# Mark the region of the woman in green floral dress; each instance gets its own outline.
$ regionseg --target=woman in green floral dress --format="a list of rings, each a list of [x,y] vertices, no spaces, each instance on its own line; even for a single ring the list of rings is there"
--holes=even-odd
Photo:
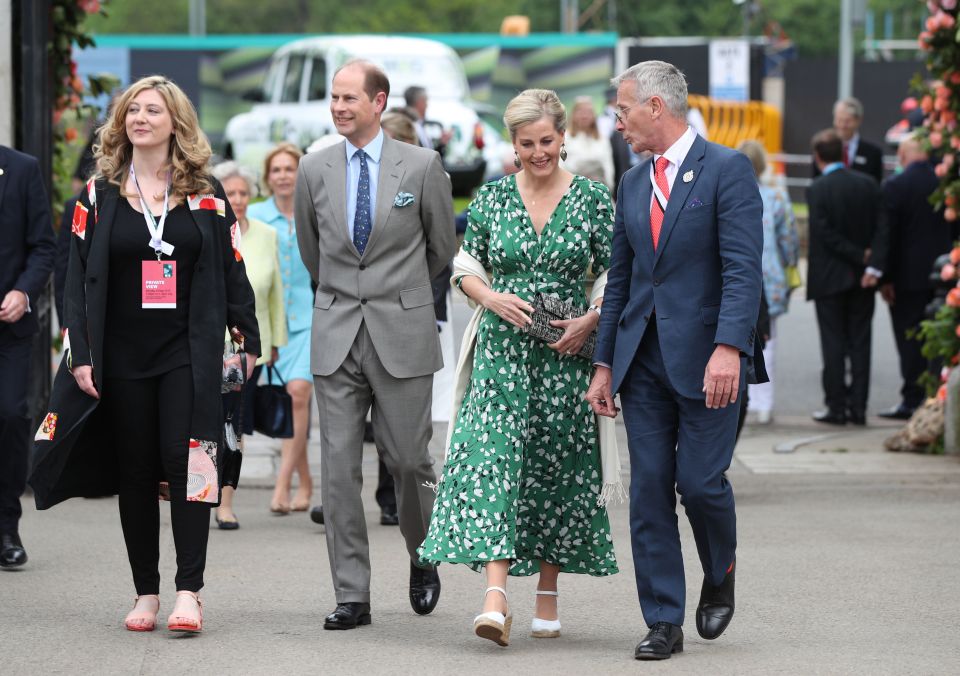
[[[556,601],[559,572],[609,575],[618,572],[607,513],[598,503],[602,482],[596,418],[582,396],[588,388],[593,366],[576,354],[599,321],[599,308],[594,306],[583,317],[556,323],[565,330],[559,342],[549,345],[526,334],[522,328],[530,322],[531,302],[538,291],[586,308],[585,277],[589,267],[598,275],[608,266],[613,225],[612,203],[605,186],[561,169],[565,120],[564,108],[553,91],[526,90],[508,104],[504,120],[511,133],[520,172],[483,186],[469,208],[469,226],[458,261],[466,254],[490,273],[490,282],[472,274],[455,273],[455,282],[468,297],[485,308],[477,330],[471,379],[456,418],[427,536],[419,551],[424,562],[464,563],[486,571],[488,586],[482,614],[474,621],[477,635],[507,645],[511,620],[505,590],[507,576],[540,574],[533,635],[539,637],[559,636]]]

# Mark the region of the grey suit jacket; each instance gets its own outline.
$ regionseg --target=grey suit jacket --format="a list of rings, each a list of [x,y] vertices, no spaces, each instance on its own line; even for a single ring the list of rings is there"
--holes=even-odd
[[[311,365],[314,375],[330,375],[344,362],[363,320],[366,324],[379,358],[389,373],[398,379],[432,374],[443,367],[430,282],[454,256],[456,242],[451,185],[437,152],[384,138],[372,234],[362,257],[349,237],[346,219],[346,160],[344,142],[306,156],[300,161],[295,198],[295,218],[299,248],[304,263],[317,285],[313,315]],[[413,194],[413,202],[405,206],[394,205],[399,192]]]

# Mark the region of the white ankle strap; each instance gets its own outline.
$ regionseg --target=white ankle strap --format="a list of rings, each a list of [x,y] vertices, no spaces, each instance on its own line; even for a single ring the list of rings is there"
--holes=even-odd
[[[507,594],[505,589],[501,587],[497,586],[492,586],[485,589],[484,596],[491,591],[498,591],[503,595],[505,600],[507,598]]]
[[[559,595],[558,591],[540,590],[536,590],[536,595],[552,596],[556,597],[560,596]]]

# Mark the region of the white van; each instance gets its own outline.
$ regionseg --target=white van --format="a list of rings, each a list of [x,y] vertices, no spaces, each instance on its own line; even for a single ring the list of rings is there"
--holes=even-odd
[[[413,85],[425,87],[428,97],[428,117],[452,132],[444,154],[444,166],[451,176],[455,194],[467,194],[483,181],[486,164],[484,157],[484,126],[469,102],[469,91],[462,62],[452,49],[436,41],[416,38],[376,36],[346,36],[301,39],[279,48],[272,57],[262,89],[249,97],[259,101],[250,112],[234,116],[226,125],[223,156],[257,168],[268,150],[277,142],[288,141],[305,150],[315,139],[336,132],[331,118],[329,94],[333,74],[339,66],[350,59],[363,58],[382,66],[389,77],[391,90],[387,108],[404,106],[403,91]]]

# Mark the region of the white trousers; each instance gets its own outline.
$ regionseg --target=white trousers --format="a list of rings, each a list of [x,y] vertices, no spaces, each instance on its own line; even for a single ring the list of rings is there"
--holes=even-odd
[[[775,327],[776,319],[770,318],[770,337],[767,341],[763,350],[763,355],[769,379],[766,383],[748,385],[748,411],[755,412],[765,411],[772,412],[774,404],[775,346],[776,342],[775,336],[776,332]]]

